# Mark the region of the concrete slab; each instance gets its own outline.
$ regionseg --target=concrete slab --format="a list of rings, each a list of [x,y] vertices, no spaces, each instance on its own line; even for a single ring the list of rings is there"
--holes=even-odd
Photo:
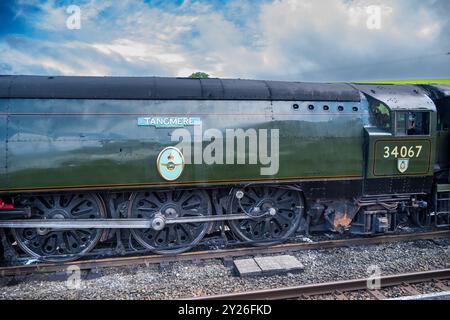
[[[283,256],[279,256],[275,257],[283,268],[288,272],[293,271],[303,271],[304,267],[302,263],[294,256],[288,255],[281,255]]]
[[[280,273],[289,272],[298,272],[303,271],[304,267],[298,260],[298,259],[293,256],[287,255],[281,255],[277,256],[258,257],[254,258],[256,262],[261,269],[263,273],[268,274]]]
[[[233,261],[236,270],[239,276],[243,277],[244,276],[270,275],[291,272],[299,272],[303,271],[304,267],[300,261],[294,256],[288,255],[280,255],[276,256],[270,256],[250,258],[241,259],[237,259]]]
[[[246,259],[240,259],[234,260],[234,264],[237,272],[239,276],[243,277],[244,276],[251,276],[260,275],[262,271],[261,269],[255,261],[254,259],[250,258]]]
[[[257,264],[265,274],[272,274],[277,273],[281,271],[284,271],[284,269],[277,260],[272,257],[268,256],[270,257],[258,257],[254,258]]]

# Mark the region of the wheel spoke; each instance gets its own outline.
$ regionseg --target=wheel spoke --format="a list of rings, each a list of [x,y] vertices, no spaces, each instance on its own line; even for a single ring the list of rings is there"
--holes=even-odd
[[[199,202],[193,202],[183,206],[182,205],[182,209],[187,210],[197,209],[201,204],[201,201],[197,201]]]
[[[48,208],[40,198],[34,198],[34,201],[30,201],[30,204],[33,209],[35,209],[32,211],[39,211],[40,215],[44,215],[46,211],[47,213]]]
[[[65,261],[74,260],[88,252],[96,245],[99,240],[103,230],[99,229],[89,229],[53,230],[43,229],[39,232],[35,229],[28,228],[26,229],[13,229],[12,233],[19,246],[27,253],[34,257],[45,260],[52,261]],[[95,194],[69,194],[67,195],[42,195],[35,197],[23,197],[20,202],[29,204],[33,212],[40,212],[39,217],[49,219],[87,219],[102,218],[106,217],[100,200]],[[70,253],[74,256],[65,256]]]
[[[260,224],[260,229],[259,233],[261,238],[263,238],[266,232],[266,227],[267,225],[266,220],[262,220]]]
[[[181,191],[152,191],[136,193],[133,196],[129,211],[129,217],[137,217],[144,212],[150,217],[157,213],[164,215],[169,219],[174,218],[185,218],[210,215],[212,210],[209,198],[205,191],[195,190],[183,190]],[[140,244],[149,249],[159,253],[177,253],[185,251],[189,249],[200,241],[213,223],[207,222],[198,223],[189,222],[181,224],[168,225],[160,232],[150,229],[145,230],[139,229],[135,229],[131,230],[134,237]],[[150,210],[147,207],[141,204],[151,202],[156,206]]]
[[[182,229],[184,233],[187,238],[188,239],[185,239],[189,241],[193,239],[193,235],[190,228],[186,228],[186,226],[182,224],[179,225],[181,231]]]
[[[244,195],[244,197],[241,201],[242,204],[242,202],[246,203],[250,203],[252,204],[256,203],[260,196],[256,195],[255,191],[251,190],[252,191],[247,194],[246,192]],[[250,202],[245,202],[244,198],[245,200],[246,199]]]
[[[291,197],[285,197],[287,198],[277,200],[278,207],[279,206],[280,206],[286,203],[290,203],[294,201],[295,203],[295,200]]]
[[[241,200],[241,204],[248,213],[256,205],[262,210],[259,212],[266,212],[271,208],[275,209],[275,215],[268,219],[268,215],[245,222],[246,220],[230,221],[229,224],[232,231],[240,238],[245,241],[252,241],[255,245],[272,244],[278,243],[295,233],[299,226],[301,217],[303,213],[302,207],[303,201],[299,193],[294,191],[275,187],[249,187],[243,190],[244,196]],[[229,212],[239,212],[240,206],[236,197],[231,197],[229,204]],[[263,238],[264,243],[257,243]]]
[[[187,191],[183,191],[181,192],[181,196],[178,201],[178,202],[182,204],[182,205],[193,196],[193,194]]]
[[[70,212],[73,210],[73,209],[77,204],[76,200],[75,202],[76,196],[77,195],[73,194],[69,196],[68,199],[65,200],[65,205],[62,206]]]

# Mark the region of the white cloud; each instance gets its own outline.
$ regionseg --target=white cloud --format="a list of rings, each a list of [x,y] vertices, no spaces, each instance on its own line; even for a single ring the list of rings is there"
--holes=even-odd
[[[426,39],[432,38],[436,38],[439,35],[441,28],[440,24],[435,22],[428,25],[426,25],[419,29],[419,30],[417,33],[418,37]]]
[[[431,53],[448,52],[450,48],[448,13],[450,0],[276,0],[272,2],[254,2],[230,1],[220,10],[209,4],[193,0],[185,0],[178,9],[164,10],[139,1],[130,0],[115,2],[92,0],[80,5],[82,12],[82,30],[66,30],[65,25],[66,13],[63,7],[58,7],[55,0],[40,5],[38,0],[21,0],[18,10],[24,11],[35,28],[44,32],[45,40],[39,40],[26,37],[11,37],[7,40],[0,40],[0,65],[11,66],[14,73],[43,73],[93,75],[151,75],[186,76],[195,71],[205,71],[215,76],[228,77],[304,80],[358,80],[362,79],[442,76],[450,73],[450,63],[445,55],[430,59],[425,57]],[[382,6],[381,30],[369,30],[366,25],[367,15],[365,8],[373,4]],[[41,10],[30,14],[29,5],[39,6]]]
[[[177,53],[166,53],[163,47],[150,45],[140,42],[134,41],[127,39],[116,39],[112,44],[98,43],[91,44],[90,46],[108,55],[116,53],[121,55],[125,59],[130,62],[137,60],[146,61],[152,61],[156,60],[163,64],[178,63],[186,61],[183,56]]]

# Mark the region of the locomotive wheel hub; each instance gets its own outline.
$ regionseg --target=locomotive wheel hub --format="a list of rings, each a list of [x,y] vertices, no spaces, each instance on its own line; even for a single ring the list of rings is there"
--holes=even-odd
[[[40,225],[34,228],[28,227],[11,229],[12,235],[22,250],[35,258],[55,262],[74,260],[88,252],[98,243],[103,232],[103,229],[85,228],[52,228],[48,226]],[[87,193],[80,193],[78,194],[52,195],[46,195],[23,197],[19,200],[21,206],[30,207],[32,214],[30,221],[37,220],[59,220],[62,222],[65,220],[77,220],[107,218],[100,199],[96,195]]]
[[[175,218],[179,216],[178,212],[176,208],[172,206],[168,206],[168,207],[162,210],[161,210],[167,218]]]
[[[197,222],[189,221],[190,218],[210,217],[212,213],[212,206],[209,198],[206,192],[198,190],[175,190],[173,191],[159,191],[138,192],[133,195],[129,209],[128,218],[148,219],[152,221],[149,229],[131,229],[134,238],[144,247],[157,253],[170,254],[180,253],[188,250],[193,246],[199,243],[206,233],[212,226],[213,222],[207,221]],[[173,219],[181,219],[188,219],[188,223],[167,223]]]
[[[70,217],[70,215],[65,211],[61,209],[57,209],[59,210],[55,210],[50,212],[45,216],[49,219],[65,219]],[[54,230],[55,229],[41,227],[36,229],[37,234],[43,236],[47,235],[50,232]]]
[[[269,199],[264,199],[260,205],[258,206],[260,207],[262,212],[267,212],[272,216],[276,214],[277,212],[272,201]]]
[[[275,216],[277,214],[277,210],[274,208],[272,207],[268,209],[268,212],[270,216]]]
[[[266,217],[265,220],[269,220],[273,218],[272,217],[276,215],[278,211],[274,206],[273,200],[269,199],[262,199],[258,204],[253,210],[255,217],[265,213]]]
[[[165,228],[165,224],[166,224],[164,216],[160,214],[156,214],[151,223],[152,230],[153,229],[157,231],[163,230]]]
[[[63,210],[56,210],[52,212],[51,211],[48,215],[48,218],[53,219],[64,219],[68,217],[68,213]]]
[[[245,241],[250,241],[255,245],[272,245],[283,241],[296,232],[300,224],[301,217],[303,213],[303,201],[299,192],[287,189],[272,187],[261,187],[251,186],[244,189],[242,200],[235,197],[230,198],[228,211],[240,214],[244,211],[251,212],[251,208],[259,208],[258,212],[252,211],[254,218],[249,220],[237,220],[229,221],[230,228],[238,237]]]
[[[36,230],[37,234],[42,236],[48,234],[48,233],[50,229],[46,228],[37,228]]]

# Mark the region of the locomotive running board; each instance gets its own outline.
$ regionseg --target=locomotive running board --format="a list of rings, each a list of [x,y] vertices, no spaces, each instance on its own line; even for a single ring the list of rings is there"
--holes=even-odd
[[[12,220],[0,221],[0,228],[33,228],[66,229],[84,229],[88,228],[107,229],[148,229],[150,228],[158,230],[162,229],[164,225],[173,224],[190,223],[213,222],[236,220],[252,219],[252,216],[237,214],[230,215],[208,216],[167,219],[161,216],[153,219],[32,219]]]

